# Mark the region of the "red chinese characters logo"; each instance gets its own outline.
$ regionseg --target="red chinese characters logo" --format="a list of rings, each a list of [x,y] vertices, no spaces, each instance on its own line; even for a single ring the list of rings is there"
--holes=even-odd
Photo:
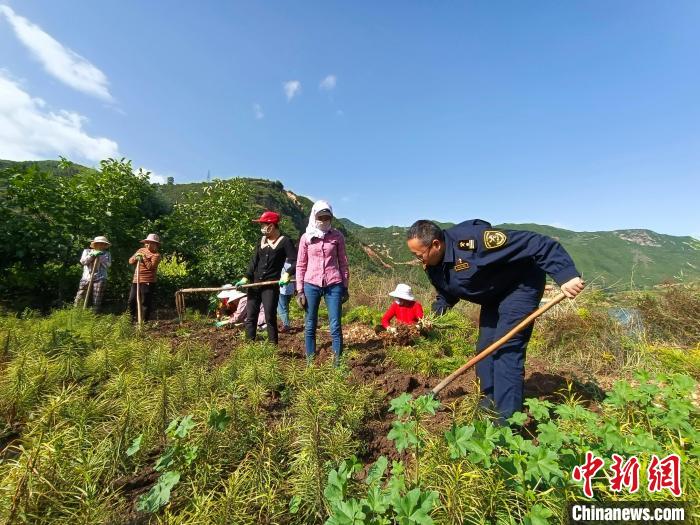
[[[681,466],[680,457],[676,454],[672,454],[661,460],[653,454],[647,470],[648,482],[648,492],[659,492],[665,489],[669,489],[672,494],[677,497],[681,496],[680,475]]]
[[[648,493],[658,492],[668,489],[674,496],[679,497],[682,492],[680,479],[681,475],[681,468],[680,457],[676,454],[672,454],[662,459],[655,455],[652,455],[647,469]],[[640,487],[639,475],[641,466],[638,458],[634,456],[627,459],[617,454],[612,454],[612,463],[610,467],[609,486],[611,491],[621,492],[626,488],[630,494],[638,491]],[[593,498],[592,481],[595,476],[604,466],[604,460],[596,456],[588,450],[585,456],[585,461],[583,465],[573,467],[572,478],[576,481],[583,481],[583,494],[589,498]]]
[[[623,487],[627,487],[630,493],[636,493],[639,489],[639,476],[640,464],[636,456],[633,456],[623,463],[624,458],[616,454],[612,454],[613,462],[611,469],[613,475],[610,479],[610,490],[617,492],[621,492]]]
[[[604,465],[604,460],[594,455],[592,452],[588,451],[585,457],[585,462],[583,465],[574,467],[572,474],[573,479],[576,481],[584,481],[583,491],[586,496],[590,498],[593,498],[592,483],[592,479],[595,475]]]

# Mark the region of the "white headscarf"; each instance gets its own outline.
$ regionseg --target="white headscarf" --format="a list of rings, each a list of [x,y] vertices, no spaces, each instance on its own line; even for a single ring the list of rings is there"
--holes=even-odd
[[[327,209],[331,211],[331,214],[333,214],[333,210],[330,204],[326,201],[322,200],[317,200],[312,207],[308,225],[306,229],[306,233],[309,240],[310,240],[314,237],[317,237],[323,239],[326,233],[319,229],[316,225],[316,213],[322,210]]]

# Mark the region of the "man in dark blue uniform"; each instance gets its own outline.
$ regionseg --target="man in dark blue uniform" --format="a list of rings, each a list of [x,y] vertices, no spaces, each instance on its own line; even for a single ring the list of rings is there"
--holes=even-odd
[[[537,308],[544,291],[546,274],[550,275],[561,287],[566,296],[572,298],[583,290],[584,283],[571,258],[558,241],[533,232],[494,229],[488,222],[476,219],[467,221],[445,230],[428,220],[419,220],[410,227],[407,236],[408,248],[422,263],[431,282],[437,291],[437,298],[431,307],[435,313],[442,314],[462,299],[481,305],[477,353],[502,336]],[[476,365],[476,372],[480,382],[484,406],[495,406],[502,423],[515,412],[522,409],[523,399],[525,350],[533,329],[531,325],[516,335],[499,349]]]

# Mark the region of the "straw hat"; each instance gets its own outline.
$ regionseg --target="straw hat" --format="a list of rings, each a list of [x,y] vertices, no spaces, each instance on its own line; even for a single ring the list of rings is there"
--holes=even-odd
[[[388,294],[393,297],[410,301],[416,301],[412,291],[411,287],[405,284],[401,283],[397,285],[395,290]]]
[[[139,242],[143,243],[148,242],[153,242],[158,244],[162,243],[158,234],[148,234],[148,236],[144,239]]]
[[[91,241],[90,245],[92,246],[96,243],[99,243],[106,244],[107,246],[111,246],[111,244],[107,238],[106,236],[97,236]]]

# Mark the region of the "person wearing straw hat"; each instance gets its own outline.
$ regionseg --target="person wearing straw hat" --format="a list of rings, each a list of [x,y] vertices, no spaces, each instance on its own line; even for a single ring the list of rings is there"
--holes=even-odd
[[[233,284],[224,284],[223,289],[216,295],[217,303],[215,314],[217,321],[220,321],[224,318],[230,317],[235,311],[237,304],[230,293],[236,290]],[[246,295],[242,292],[236,292],[242,296]]]
[[[150,320],[152,313],[152,307],[157,277],[157,268],[161,259],[160,251],[161,241],[159,235],[152,233],[145,238],[141,240],[143,247],[138,249],[133,256],[129,258],[129,264],[137,265],[135,270],[129,297],[129,305],[131,316],[134,321],[138,318],[137,314],[138,302],[140,302],[144,321]],[[137,302],[137,289],[140,296]]]
[[[90,248],[84,249],[80,258],[80,263],[83,267],[83,271],[74,303],[77,307],[84,301],[88,288],[91,289],[93,309],[98,310],[101,305],[106,285],[108,270],[112,262],[111,255],[109,251],[111,244],[106,236],[97,236],[90,242]]]
[[[422,306],[415,298],[409,285],[401,283],[388,295],[396,299],[391,305],[382,318],[381,323],[384,329],[390,329],[390,323],[394,316],[399,324],[415,325],[424,315]]]
[[[408,230],[406,239],[408,248],[423,265],[429,279],[437,292],[437,298],[431,309],[441,315],[461,299],[481,305],[477,353],[502,337],[537,308],[545,287],[546,275],[550,275],[560,286],[566,296],[572,298],[582,291],[585,285],[572,259],[559,242],[552,238],[533,232],[493,228],[487,221],[477,219],[465,221],[445,230],[429,220],[417,220]],[[502,425],[514,412],[522,410],[524,391],[524,367],[526,348],[532,332],[532,325],[515,335],[495,352],[478,363],[476,369],[482,394],[482,407],[496,410]]]
[[[217,322],[214,324],[218,327],[238,325],[244,323],[247,315],[247,293],[235,289],[234,285],[225,283],[224,288],[217,296],[220,301],[221,308],[217,312]],[[257,325],[259,329],[265,329],[266,327],[264,306],[261,306],[257,321]]]
[[[277,310],[280,290],[280,286],[288,283],[295,272],[297,254],[294,244],[291,239],[281,233],[279,226],[280,215],[272,211],[265,211],[259,218],[253,221],[259,223],[262,237],[254,253],[245,276],[235,283],[235,287],[275,280],[274,284],[264,285],[257,287],[249,287],[247,291],[247,299],[246,336],[248,340],[255,340],[258,326],[257,321],[260,314],[261,304],[264,309],[268,340],[273,344],[278,344]],[[285,261],[290,263],[288,270],[283,272]]]

